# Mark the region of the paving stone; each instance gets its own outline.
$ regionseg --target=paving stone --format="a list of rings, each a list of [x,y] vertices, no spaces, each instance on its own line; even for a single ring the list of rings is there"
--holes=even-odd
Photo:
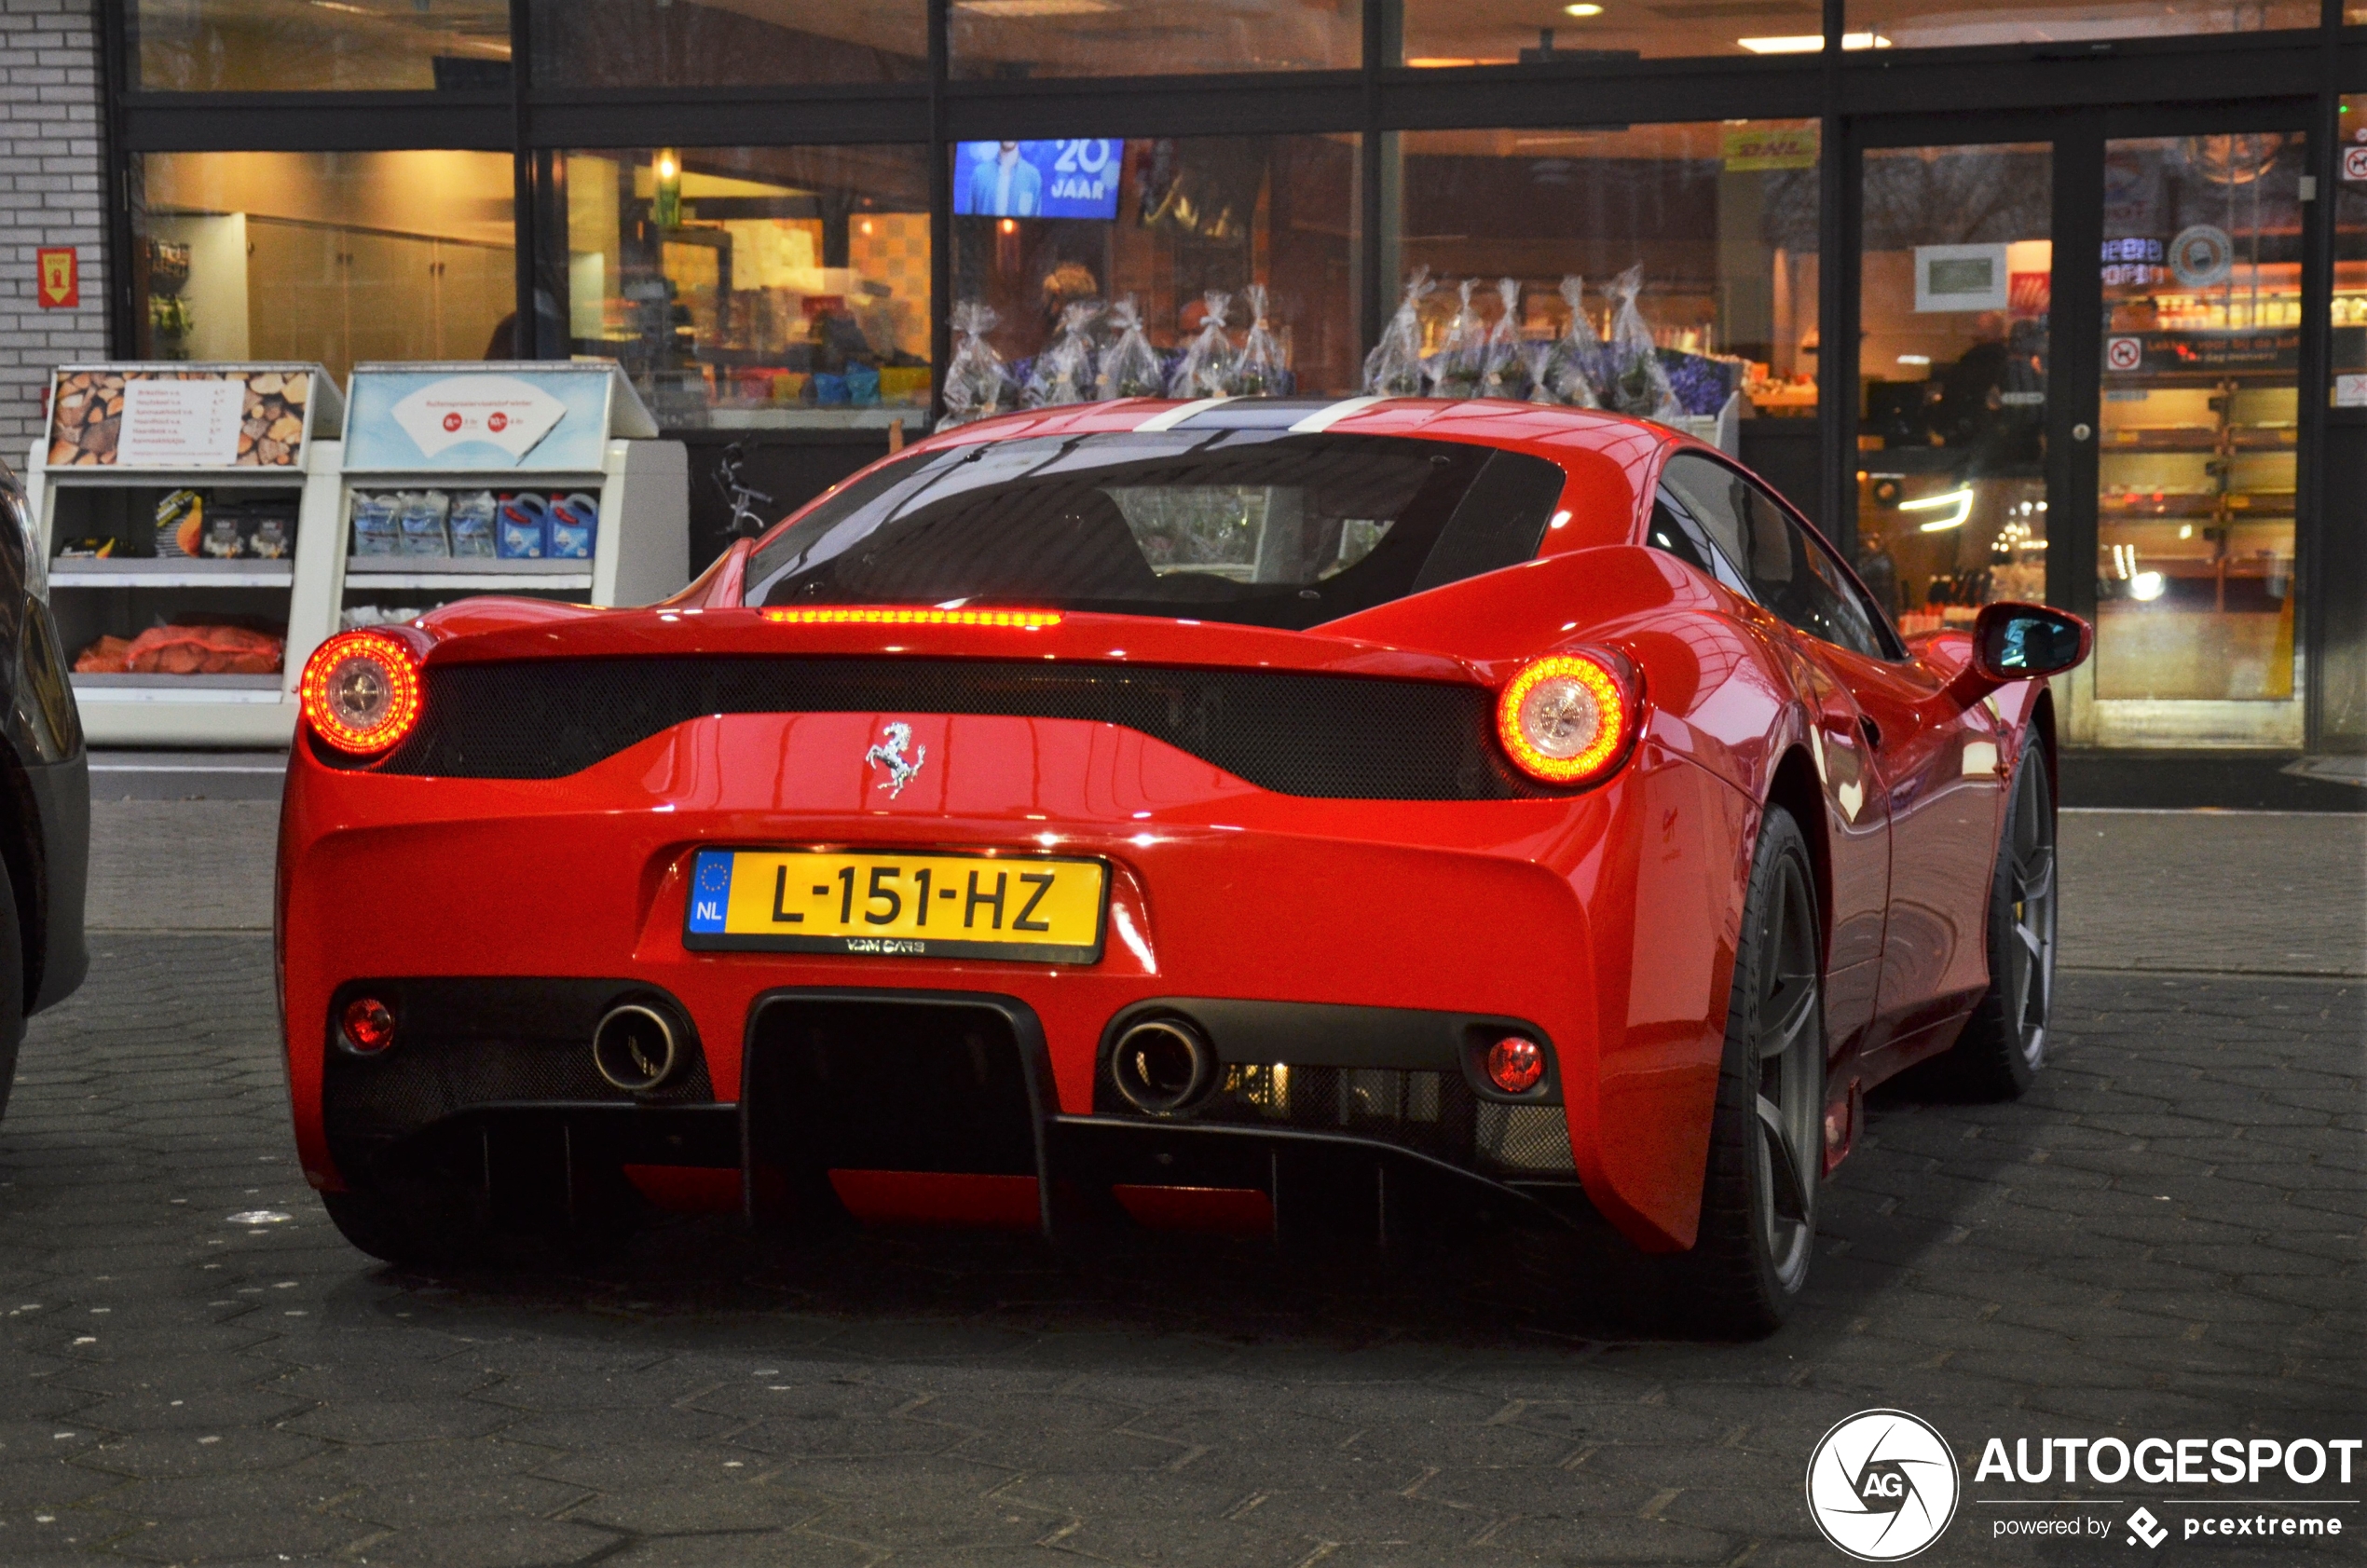
[[[1127,1243],[1088,1257],[1057,1256],[1024,1239],[886,1234],[791,1252],[704,1223],[656,1232],[609,1267],[565,1276],[414,1276],[371,1264],[335,1236],[289,1160],[265,943],[239,935],[115,940],[84,993],[34,1023],[0,1165],[0,1563],[76,1560],[97,1539],[137,1561],[476,1563],[1021,1563],[1055,1553],[1156,1564],[1646,1562],[1832,1561],[1798,1503],[1806,1452],[1834,1421],[1874,1402],[1918,1410],[1963,1447],[1985,1433],[2347,1431],[2364,1385],[2359,985],[2065,975],[2053,1068],[2023,1102],[1983,1107],[1878,1092],[1869,1139],[1822,1194],[1817,1275],[1795,1324],[1761,1344],[1647,1338],[1656,1324],[1591,1319],[1569,1305],[1570,1260],[1546,1253],[1318,1265],[1234,1245]],[[1970,1509],[1932,1561],[2044,1561],[1978,1537]],[[255,1235],[225,1217],[257,1206],[295,1216]]]

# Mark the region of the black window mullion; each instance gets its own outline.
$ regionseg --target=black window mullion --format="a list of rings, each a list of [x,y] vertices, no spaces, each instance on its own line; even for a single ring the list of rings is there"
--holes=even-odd
[[[927,13],[929,74],[930,292],[931,421],[944,414],[944,392],[951,348],[951,316],[953,308],[953,226],[951,219],[951,143],[949,138],[950,0],[928,0]]]

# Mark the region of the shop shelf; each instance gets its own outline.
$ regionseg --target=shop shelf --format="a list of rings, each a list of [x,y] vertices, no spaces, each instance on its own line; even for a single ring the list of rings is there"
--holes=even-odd
[[[280,674],[253,675],[90,674],[75,673],[70,678],[78,701],[127,701],[135,702],[175,701],[276,702],[280,701],[284,678]]]
[[[463,564],[451,558],[406,556],[349,556],[345,566],[348,588],[399,588],[590,590],[593,580],[591,561],[536,559],[470,559]]]
[[[293,585],[294,563],[292,559],[209,560],[187,558],[59,558],[50,564],[49,581],[54,588],[223,588],[289,589]]]

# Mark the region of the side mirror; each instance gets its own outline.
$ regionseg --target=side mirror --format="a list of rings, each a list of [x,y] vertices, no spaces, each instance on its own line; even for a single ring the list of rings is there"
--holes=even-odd
[[[1973,660],[1950,686],[1949,694],[1962,706],[1968,707],[1993,690],[2014,682],[2045,677],[2066,672],[2087,660],[2092,648],[2093,628],[2079,617],[2048,607],[2004,601],[1982,607],[1973,626]]]
[[[2006,602],[1989,605],[1978,613],[1974,629],[1974,662],[1984,677],[2000,684],[2053,675],[2070,670],[2087,659],[2092,648],[2093,629],[2081,618],[2043,606]]]

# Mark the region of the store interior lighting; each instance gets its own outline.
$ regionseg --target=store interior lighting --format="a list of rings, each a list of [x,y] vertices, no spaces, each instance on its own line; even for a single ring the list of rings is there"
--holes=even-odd
[[[1824,36],[1820,34],[1799,34],[1741,38],[1737,40],[1739,46],[1748,51],[1759,54],[1785,54],[1819,52],[1824,47]],[[1892,48],[1889,38],[1871,32],[1843,34],[1842,47],[1846,51]]]
[[[1932,520],[1921,524],[1920,532],[1930,533],[1948,531],[1961,526],[1968,520],[1973,499],[1971,487],[1962,487],[1940,495],[1900,503],[1898,510],[1905,512],[1937,512]]]

